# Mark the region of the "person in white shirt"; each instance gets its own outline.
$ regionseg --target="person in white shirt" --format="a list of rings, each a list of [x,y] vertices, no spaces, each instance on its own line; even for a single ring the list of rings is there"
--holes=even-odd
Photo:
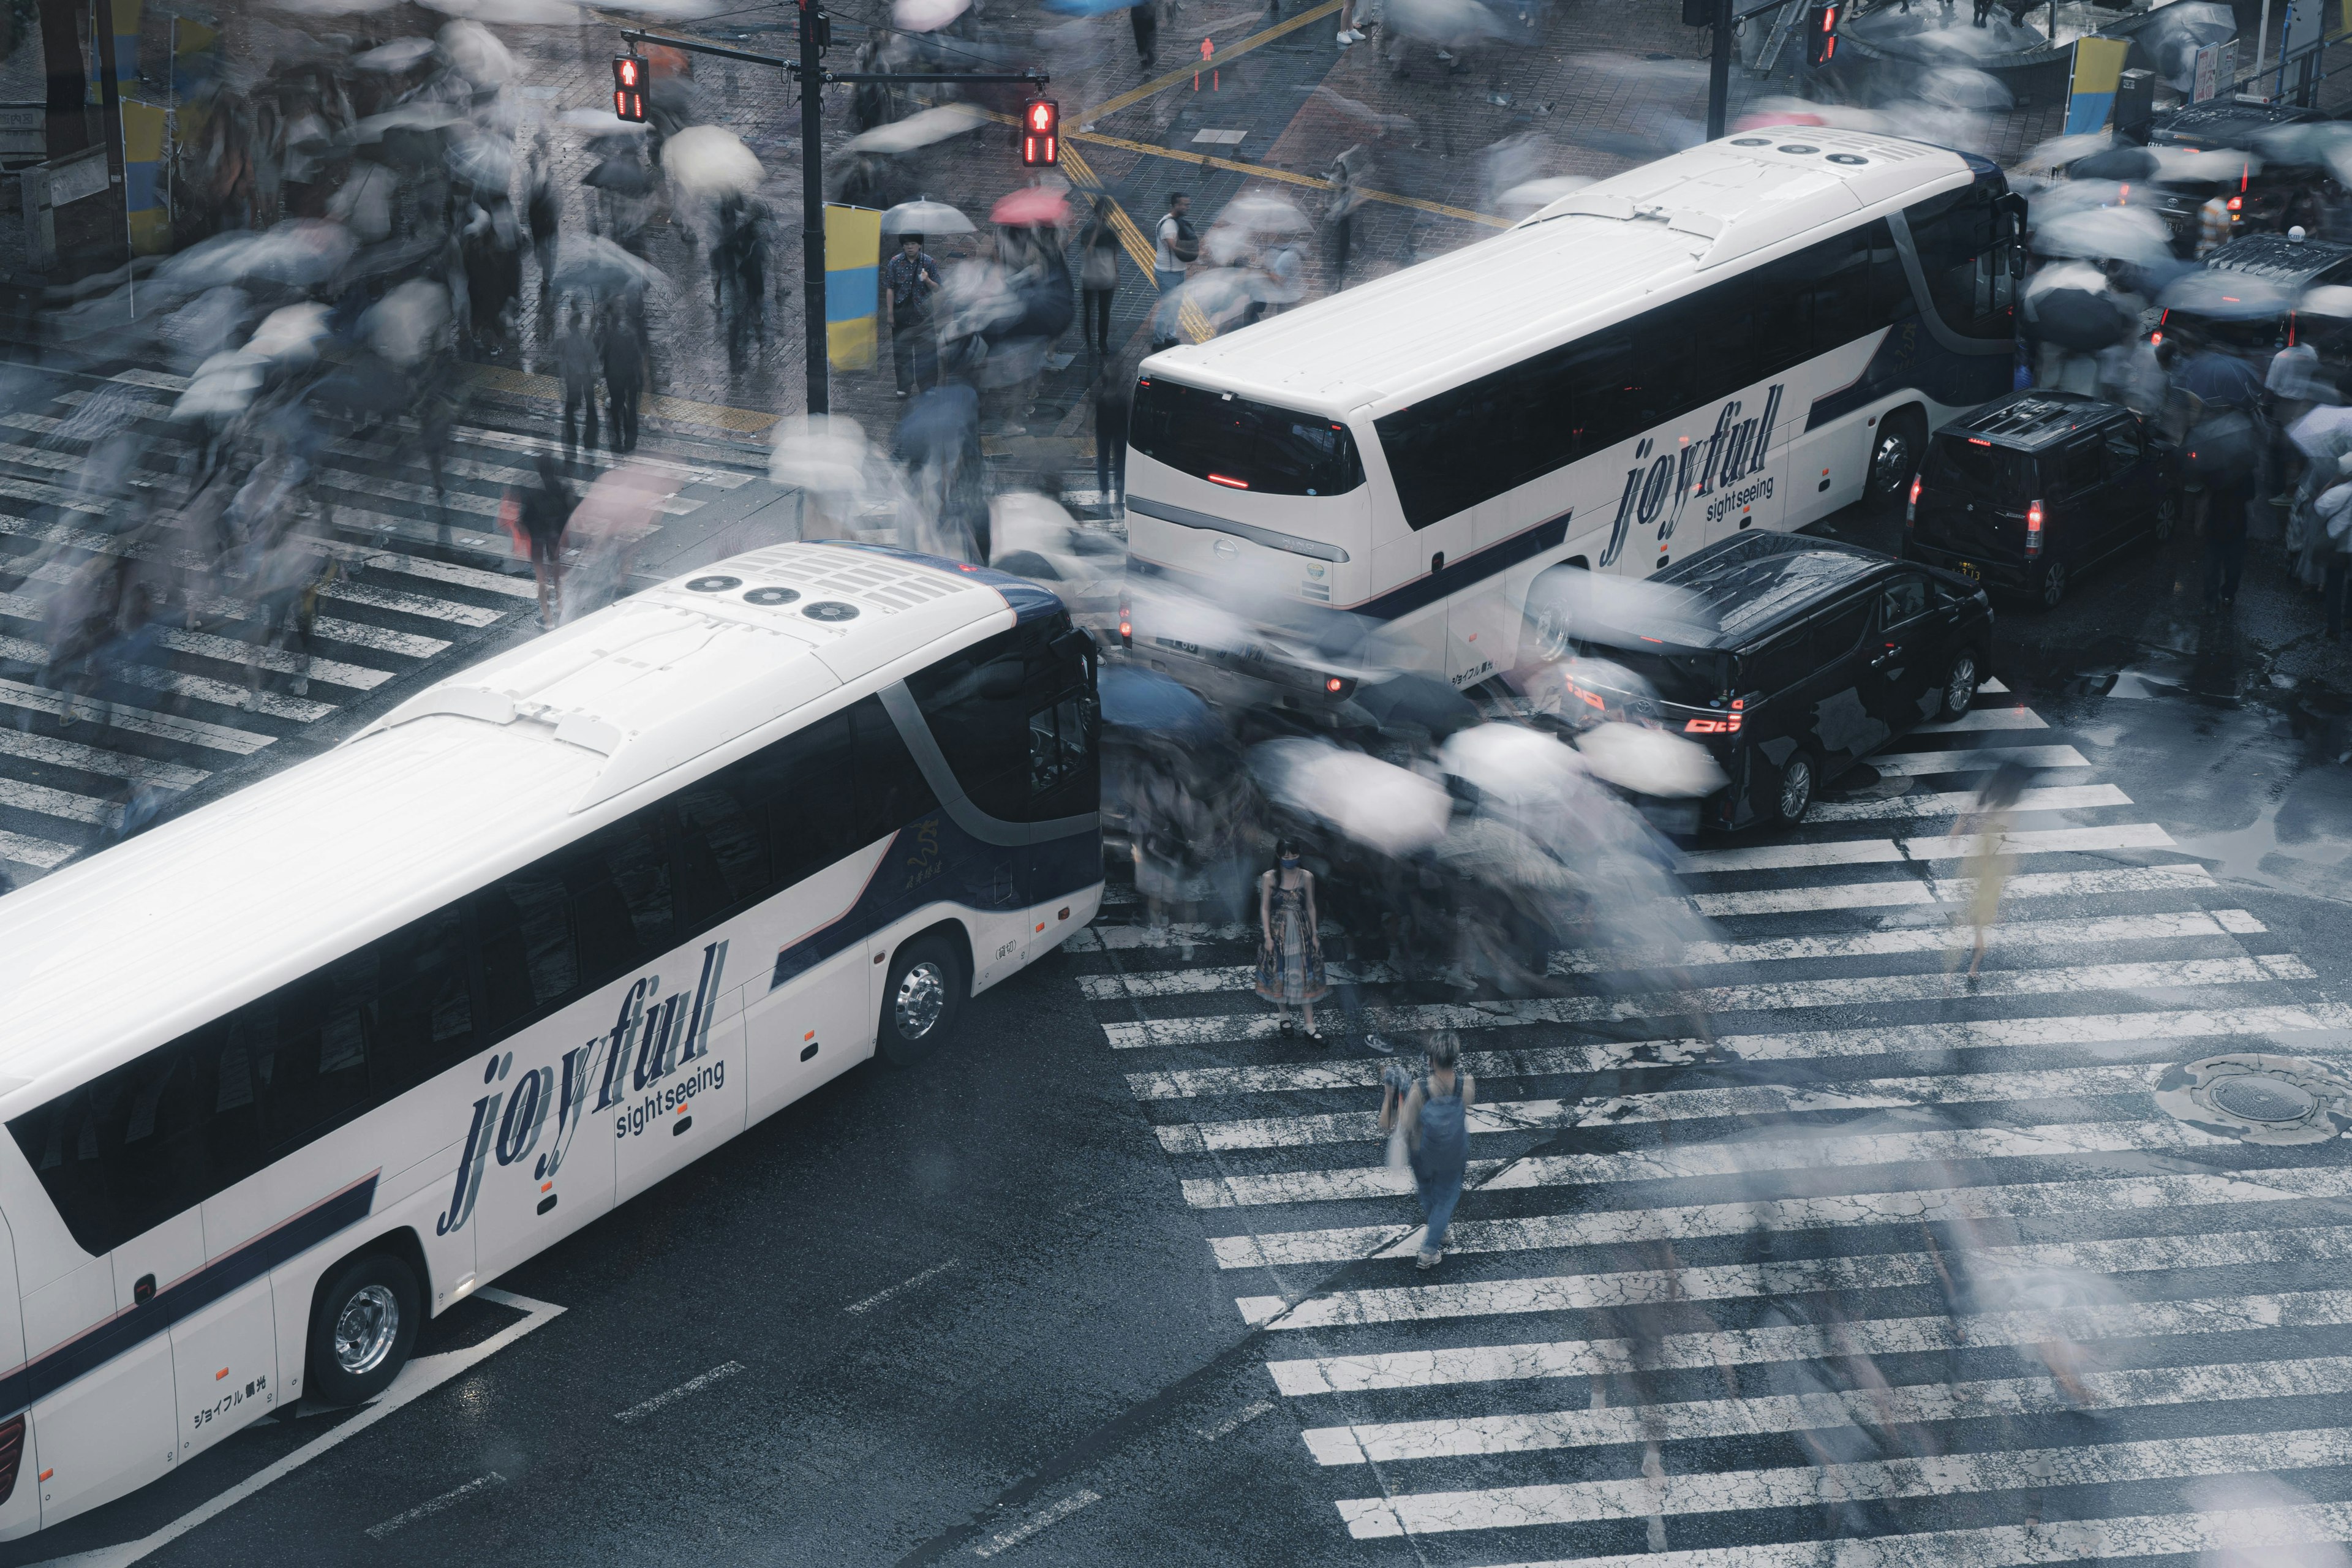
[[[1171,195],[1169,207],[1157,227],[1154,262],[1155,279],[1160,291],[1163,295],[1184,281],[1186,263],[1196,258],[1199,250],[1185,216],[1189,208],[1189,196],[1181,191]]]

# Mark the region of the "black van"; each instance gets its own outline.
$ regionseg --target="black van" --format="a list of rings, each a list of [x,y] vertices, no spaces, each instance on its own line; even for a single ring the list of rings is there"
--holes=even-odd
[[[1796,822],[1805,816],[1820,784],[1913,727],[1940,715],[1966,712],[1988,668],[1994,618],[1984,591],[1961,579],[1841,542],[1798,534],[1750,532],[1718,541],[1646,579],[1688,595],[1683,617],[1652,626],[1608,626],[1586,615],[1570,630],[1566,713],[1643,723],[1685,734],[1706,746],[1726,771],[1728,786],[1702,805],[1701,824],[1732,829],[1760,821]]]
[[[2032,390],[1994,401],[1942,427],[1929,441],[1921,469],[1909,489],[1902,556],[2032,597],[2046,608],[2057,605],[2075,576],[2093,564],[2146,542],[2164,542],[2172,533],[2179,505],[2178,449],[2151,425],[2125,406],[2059,391]]]

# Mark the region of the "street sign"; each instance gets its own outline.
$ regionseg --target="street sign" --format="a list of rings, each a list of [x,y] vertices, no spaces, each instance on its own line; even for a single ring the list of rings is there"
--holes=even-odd
[[[1021,163],[1027,167],[1055,166],[1058,163],[1058,108],[1055,100],[1041,99],[1030,100],[1024,110]]]
[[[1831,62],[1834,56],[1837,41],[1835,30],[1842,6],[1834,0],[1811,0],[1806,12],[1807,57],[1809,66],[1818,68]]]
[[[2236,59],[2238,40],[2232,38],[2218,44],[2206,45],[2198,48],[2195,55],[2192,101],[2203,102],[2232,90],[2237,78]]]
[[[616,117],[625,121],[644,122],[647,119],[646,91],[648,76],[648,62],[645,57],[632,56],[613,57],[614,108]]]

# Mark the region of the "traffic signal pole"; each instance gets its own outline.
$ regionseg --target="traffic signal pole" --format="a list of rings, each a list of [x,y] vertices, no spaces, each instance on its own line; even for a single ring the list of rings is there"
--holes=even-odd
[[[1727,134],[1727,105],[1736,0],[1716,0],[1709,66],[1709,87],[1706,137],[1709,141],[1720,139]]]
[[[802,174],[807,413],[829,413],[829,361],[827,338],[821,89],[825,85],[869,82],[901,84],[1024,85],[1041,89],[1050,79],[1045,73],[837,73],[824,69],[821,61],[830,20],[808,0],[799,0],[798,58],[785,58],[629,28],[620,29],[620,37],[632,44],[654,44],[679,50],[786,70],[801,87]]]

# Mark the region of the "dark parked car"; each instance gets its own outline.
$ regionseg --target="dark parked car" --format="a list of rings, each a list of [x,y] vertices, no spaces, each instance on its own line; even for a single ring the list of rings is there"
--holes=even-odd
[[[1647,579],[1683,592],[1676,618],[1646,626],[1606,626],[1587,616],[1574,628],[1567,673],[1572,714],[1644,723],[1683,733],[1705,745],[1725,769],[1728,785],[1701,805],[1700,824],[1723,828],[1802,819],[1822,783],[1921,722],[1966,711],[1988,667],[1994,617],[1983,590],[1962,579],[1841,542],[1802,535],[1745,532],[1707,546]]]
[[[1944,426],[1931,438],[1906,510],[1903,556],[2034,598],[2045,607],[2055,606],[2084,569],[2147,542],[2170,538],[2179,505],[2178,449],[2150,424],[2123,405],[2061,392],[2036,389],[1994,401]]]

